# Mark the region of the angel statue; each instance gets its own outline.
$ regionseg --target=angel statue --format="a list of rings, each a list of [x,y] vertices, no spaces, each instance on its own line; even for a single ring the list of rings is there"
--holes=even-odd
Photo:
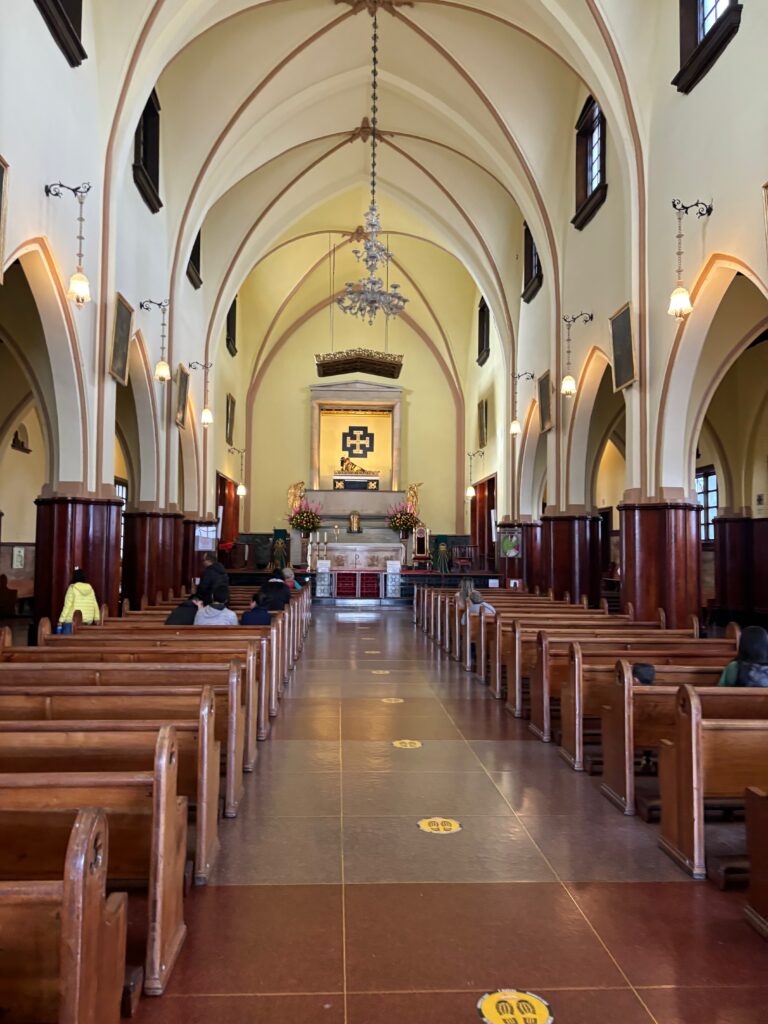
[[[419,489],[424,483],[419,483],[417,484],[410,484],[407,489],[406,500],[406,506],[415,516],[419,515],[420,508],[419,501]]]
[[[305,497],[305,485],[304,481],[300,481],[289,486],[287,490],[288,509],[290,515],[298,509]]]

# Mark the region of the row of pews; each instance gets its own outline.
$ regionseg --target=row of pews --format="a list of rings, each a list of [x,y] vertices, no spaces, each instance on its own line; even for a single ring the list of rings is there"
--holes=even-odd
[[[717,684],[724,666],[737,656],[740,629],[732,623],[721,638],[701,638],[695,617],[685,629],[668,629],[662,610],[653,621],[638,621],[630,605],[619,615],[609,615],[605,603],[595,610],[547,595],[484,589],[481,596],[493,609],[466,616],[456,594],[443,589],[423,587],[414,596],[413,621],[443,652],[481,680],[515,717],[528,719],[528,727],[542,742],[552,743],[573,770],[602,774],[602,792],[625,816],[638,814],[650,822],[660,816],[660,847],[682,868],[696,879],[707,878],[707,822],[745,815],[747,836],[745,856],[710,864],[710,876],[723,885],[729,868],[739,863],[749,871],[748,921],[766,938],[768,932],[768,689],[720,688]],[[632,673],[637,662],[654,666],[654,684],[644,686]]]
[[[302,648],[311,618],[311,593],[308,587],[294,593],[288,606],[263,627],[166,627],[163,622],[178,600],[160,595],[155,603],[87,627],[76,620],[72,635],[56,635],[47,619],[40,622],[37,647],[13,647],[10,630],[0,632],[0,966],[0,1018],[9,1024],[111,1024],[133,1014],[141,994],[160,995],[165,990],[186,936],[184,905],[195,885],[206,884],[218,858],[222,820],[238,816],[246,776],[256,767],[259,741],[265,741]],[[233,587],[230,604],[238,612],[248,606],[252,591]]]

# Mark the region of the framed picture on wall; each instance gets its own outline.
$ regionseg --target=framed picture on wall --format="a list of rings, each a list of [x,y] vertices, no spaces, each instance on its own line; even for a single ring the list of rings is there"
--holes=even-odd
[[[617,392],[629,386],[637,380],[637,365],[634,340],[632,309],[630,303],[626,303],[610,318],[612,359],[613,389]]]
[[[183,429],[186,427],[187,411],[190,375],[188,370],[181,362],[178,366],[176,381],[177,386],[175,419],[178,426]]]
[[[478,432],[479,448],[483,449],[487,446],[488,434],[488,399],[483,399],[478,402]]]
[[[5,228],[7,216],[8,188],[8,164],[0,155],[0,284],[4,283],[3,282],[4,247],[5,239]]]
[[[550,372],[547,371],[537,379],[539,413],[540,421],[540,432],[546,432],[552,428],[552,414],[551,395]]]
[[[236,401],[233,395],[227,393],[226,400],[225,440],[228,446],[232,447],[234,444],[234,435],[235,417]]]
[[[119,292],[116,295],[115,309],[113,325],[111,354],[109,372],[120,385],[126,386],[128,381],[128,365],[129,347],[133,332],[133,320],[134,312],[133,308]]]

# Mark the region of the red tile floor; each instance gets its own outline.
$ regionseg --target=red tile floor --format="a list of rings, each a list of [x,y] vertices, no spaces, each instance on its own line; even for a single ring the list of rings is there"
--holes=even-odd
[[[480,995],[503,987],[532,991],[549,1001],[556,1024],[764,1024],[768,1019],[768,946],[742,920],[742,898],[687,879],[657,847],[656,828],[622,816],[599,794],[599,780],[576,774],[460,669],[414,630],[408,612],[317,609],[302,658],[259,759],[238,819],[222,822],[222,853],[211,885],[193,890],[185,906],[190,933],[165,997],[141,1003],[139,1024],[263,1024],[283,1021],[322,1024],[472,1024]],[[417,830],[417,820],[434,815],[455,818],[463,828],[453,835],[430,835]],[[395,749],[397,739],[420,740],[419,749]]]

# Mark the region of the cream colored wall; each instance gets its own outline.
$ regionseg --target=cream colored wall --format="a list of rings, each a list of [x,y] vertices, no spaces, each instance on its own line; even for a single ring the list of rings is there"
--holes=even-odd
[[[2,528],[3,543],[14,542],[34,543],[36,531],[36,512],[35,499],[40,496],[46,476],[46,458],[44,437],[36,407],[32,406],[14,425],[5,438],[0,453],[0,509],[3,513]],[[23,425],[28,433],[29,455],[11,448],[12,433],[19,425]]]
[[[614,530],[619,530],[619,520],[618,505],[622,500],[625,489],[626,461],[614,443],[609,440],[606,444],[599,465],[596,479],[595,492],[595,504],[597,508],[613,507],[612,521]]]
[[[720,486],[720,508],[725,511],[742,512],[765,515],[765,504],[758,505],[757,496],[768,492],[768,401],[766,387],[768,379],[768,343],[763,343],[746,351],[731,368],[716,391],[707,412],[708,430],[703,431],[698,445],[703,458],[717,467]],[[721,467],[723,463],[727,464],[732,490],[731,494],[724,494]]]
[[[483,366],[477,366],[478,331],[477,312],[480,296],[479,291],[474,298],[475,317],[464,372],[466,401],[465,440],[465,453],[479,450],[478,402],[484,399],[488,401],[488,438],[483,457],[473,458],[472,477],[470,481],[468,457],[464,459],[464,488],[471,482],[475,483],[496,474],[497,480],[497,519],[511,514],[508,472],[506,468],[510,450],[509,434],[511,385],[509,372],[506,368],[500,337],[495,322],[491,317],[490,356]],[[469,532],[469,501],[465,505],[464,529]]]
[[[322,313],[302,326],[275,356],[261,381],[254,405],[252,450],[248,454],[251,466],[251,519],[245,528],[262,532],[285,526],[287,485],[299,480],[309,481],[310,461],[310,409],[309,386],[317,382],[313,359],[325,326]],[[401,477],[404,484],[423,482],[421,490],[422,517],[433,532],[453,532],[455,528],[456,458],[455,428],[456,412],[452,398],[432,355],[402,324],[398,328],[396,348],[404,353],[404,368],[397,384],[403,389],[401,437]],[[340,317],[336,335],[339,349],[360,343],[360,327],[348,318]],[[337,378],[340,382],[356,378],[347,375]]]
[[[114,461],[115,459],[115,476],[130,481],[130,474],[123,447],[116,435],[115,440]]]

